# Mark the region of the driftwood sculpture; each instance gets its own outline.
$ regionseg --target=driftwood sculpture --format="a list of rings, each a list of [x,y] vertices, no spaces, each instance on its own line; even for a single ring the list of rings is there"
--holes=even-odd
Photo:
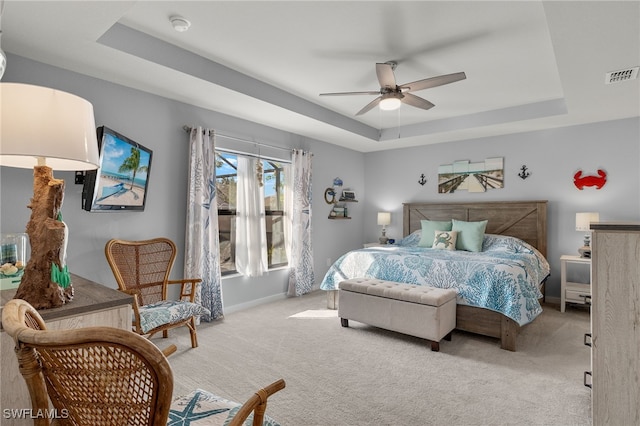
[[[35,166],[34,171],[34,194],[28,206],[32,211],[26,230],[30,240],[31,255],[14,298],[24,299],[37,309],[46,309],[60,306],[73,299],[73,288],[70,282],[64,288],[52,279],[52,270],[55,264],[58,270],[64,270],[65,265],[61,265],[61,253],[64,254],[66,225],[58,219],[64,196],[64,181],[53,177],[52,168],[45,166]]]

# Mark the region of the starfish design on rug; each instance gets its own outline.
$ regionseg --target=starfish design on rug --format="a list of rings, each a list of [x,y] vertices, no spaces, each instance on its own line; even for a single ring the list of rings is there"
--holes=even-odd
[[[211,410],[195,413],[194,410],[198,405],[201,393],[197,391],[193,398],[185,406],[184,410],[180,411],[172,409],[170,411],[167,426],[187,426],[196,421],[202,419],[224,412],[229,411],[229,408],[224,408]]]

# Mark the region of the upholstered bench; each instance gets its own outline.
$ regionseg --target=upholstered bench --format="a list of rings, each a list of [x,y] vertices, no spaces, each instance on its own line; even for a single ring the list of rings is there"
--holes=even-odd
[[[381,328],[402,333],[413,336],[431,340],[431,351],[439,351],[439,343],[441,339],[450,340],[452,331],[456,324],[456,291],[449,289],[444,289],[386,281],[376,279],[356,278],[343,281],[339,283],[339,300],[338,313],[343,327],[348,327],[348,321],[353,320]]]

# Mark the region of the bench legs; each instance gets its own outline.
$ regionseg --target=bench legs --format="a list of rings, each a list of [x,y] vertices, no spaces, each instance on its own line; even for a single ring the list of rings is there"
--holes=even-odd
[[[439,342],[433,341],[431,341],[431,350],[434,351],[438,352],[439,350]],[[444,340],[451,341],[452,337],[452,332],[449,332],[445,337],[444,335]]]
[[[438,341],[430,341],[432,351],[438,352],[440,347]],[[349,320],[345,318],[340,318],[342,327],[349,327]],[[448,334],[444,336],[444,340],[451,341],[452,339],[452,332],[449,332]]]

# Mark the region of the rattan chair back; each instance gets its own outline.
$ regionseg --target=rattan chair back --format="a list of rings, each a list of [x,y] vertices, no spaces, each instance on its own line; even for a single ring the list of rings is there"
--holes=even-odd
[[[177,250],[175,244],[167,238],[156,238],[151,240],[137,241],[130,241],[114,239],[108,242],[105,249],[105,254],[113,272],[120,290],[129,293],[135,292],[138,296],[140,305],[147,305],[166,299],[166,285],[163,285],[168,279],[176,257]]]
[[[2,326],[15,342],[20,371],[26,381],[32,402],[34,412],[50,412],[49,398],[62,424],[99,426],[130,425],[166,425],[172,398],[173,378],[171,368],[166,358],[156,346],[143,337],[129,331],[108,327],[96,327],[68,330],[48,330],[38,312],[28,303],[19,299],[12,299],[2,309]],[[34,419],[34,424],[38,426],[51,424],[47,415]]]

